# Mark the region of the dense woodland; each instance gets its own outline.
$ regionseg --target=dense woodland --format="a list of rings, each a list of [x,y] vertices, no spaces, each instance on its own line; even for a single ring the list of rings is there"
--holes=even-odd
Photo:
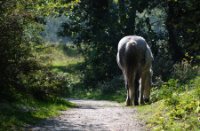
[[[200,0],[98,0],[49,0],[45,1],[39,0],[0,0],[0,97],[0,103],[14,103],[10,108],[15,107],[14,113],[22,108],[15,103],[28,104],[23,100],[28,100],[40,102],[59,102],[66,105],[60,98],[65,97],[81,96],[80,94],[88,93],[96,95],[97,90],[104,95],[113,95],[119,93],[119,91],[124,90],[123,80],[121,76],[121,72],[116,63],[117,44],[122,37],[128,35],[139,35],[144,37],[151,48],[154,56],[153,69],[153,81],[155,85],[152,90],[151,102],[155,102],[167,98],[167,106],[174,107],[170,116],[170,120],[177,118],[190,121],[187,130],[200,128],[198,121],[195,117],[199,115],[200,111],[200,80],[199,76],[200,72],[199,66],[200,58]],[[70,39],[61,44],[48,44],[43,35],[44,29],[48,22],[46,18],[51,17],[58,18],[62,16],[65,17],[56,33],[57,37],[66,37]],[[74,63],[67,67],[63,66],[49,64],[55,56],[49,55],[59,49],[63,51],[66,55],[70,51],[77,57],[81,56],[81,62]],[[187,102],[180,106],[183,97],[176,95],[194,89],[196,93],[195,98],[187,98],[194,103]],[[0,124],[3,128],[13,128],[12,124],[17,124],[11,122],[12,125]],[[1,114],[2,118],[1,122],[9,119]],[[2,111],[10,109],[2,106]],[[106,99],[101,97],[96,96],[93,98]],[[189,97],[192,94],[186,94],[185,98]],[[193,115],[191,121],[188,116]],[[162,128],[170,129],[170,126]],[[125,100],[124,94],[120,93]],[[172,92],[176,92],[175,96]],[[188,106],[182,108],[183,105]],[[27,111],[32,113],[32,110]]]

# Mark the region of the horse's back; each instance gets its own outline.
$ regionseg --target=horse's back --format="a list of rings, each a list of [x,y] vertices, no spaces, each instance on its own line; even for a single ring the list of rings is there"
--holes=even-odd
[[[126,36],[121,39],[118,44],[118,52],[127,42],[131,41],[135,41],[136,42],[138,47],[140,48],[145,47],[146,43],[145,39],[144,38],[140,36],[133,35],[131,36]]]
[[[133,66],[138,66],[144,62],[145,58],[145,53],[147,46],[147,44],[144,38],[139,36],[125,36],[119,41],[118,48],[118,65],[119,63],[122,67],[129,66],[135,67]]]

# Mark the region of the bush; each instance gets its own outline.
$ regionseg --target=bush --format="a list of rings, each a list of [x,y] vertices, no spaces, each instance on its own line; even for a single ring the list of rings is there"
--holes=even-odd
[[[162,84],[162,85],[152,88],[151,97],[151,101],[153,102],[167,98],[171,97],[174,91],[175,91],[180,87],[180,83],[179,85],[178,80],[172,79],[171,79],[167,82]]]
[[[21,73],[22,72],[26,72],[32,62],[31,63],[29,59],[31,56],[31,47],[29,44],[30,42],[25,39],[24,36],[24,27],[27,23],[25,17],[19,14],[15,14],[15,10],[17,2],[12,0],[11,1],[5,0],[6,1],[1,1],[0,9],[1,13],[0,20],[0,40],[1,44],[0,49],[0,87],[1,89],[0,98],[13,100],[12,96],[16,95],[15,94],[15,90],[22,90],[18,82],[18,80],[17,75]]]
[[[46,68],[38,70],[35,71],[27,74],[23,74],[19,75],[20,80],[22,80],[21,83],[26,89],[26,92],[30,95],[40,100],[44,100],[55,97],[60,96],[69,95],[69,91],[67,85],[68,85],[68,81],[66,75],[61,73],[57,73],[50,71],[46,66]]]
[[[182,83],[186,83],[193,78],[199,74],[200,74],[200,70],[199,66],[192,66],[191,62],[187,60],[184,60],[180,63],[178,63],[173,66],[174,67],[172,75],[173,78],[177,79]]]
[[[103,94],[115,93],[117,91],[123,88],[124,86],[124,81],[122,77],[118,76],[114,77],[111,81],[105,82],[103,82],[99,83],[97,87],[99,87],[99,88]]]
[[[45,99],[61,95],[68,93],[67,86],[68,83],[66,75],[64,74],[52,72],[47,66],[42,64],[41,59],[36,57],[36,55],[32,52],[36,50],[36,45],[41,44],[40,34],[41,28],[37,24],[33,14],[26,11],[32,8],[29,1],[20,0],[16,1],[12,0],[5,0],[0,2],[0,14],[1,12],[0,21],[0,40],[1,44],[0,49],[0,86],[1,90],[0,95],[1,101],[6,100],[13,101],[19,98],[23,95],[30,95],[36,98],[41,99]],[[27,8],[28,4],[30,7]]]
[[[174,66],[172,74],[172,78],[167,81],[168,82],[163,82],[160,78],[156,78],[155,86],[156,84],[156,86],[152,88],[151,96],[151,100],[154,102],[159,100],[169,98],[173,99],[173,93],[175,92],[179,92],[186,91],[195,86],[192,84],[196,83],[193,81],[197,79],[193,79],[200,74],[200,70],[199,66],[192,66],[191,62],[187,61],[188,60],[184,60],[180,63],[174,64]]]

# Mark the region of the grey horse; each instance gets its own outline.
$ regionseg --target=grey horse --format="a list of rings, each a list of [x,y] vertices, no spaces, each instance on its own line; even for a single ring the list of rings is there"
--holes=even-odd
[[[126,36],[121,39],[118,44],[117,62],[120,69],[122,70],[125,82],[125,87],[127,88],[127,92],[126,105],[128,106],[133,105],[144,104],[144,103],[149,101],[152,79],[152,67],[153,55],[150,48],[147,43],[143,37],[132,35],[134,36]]]

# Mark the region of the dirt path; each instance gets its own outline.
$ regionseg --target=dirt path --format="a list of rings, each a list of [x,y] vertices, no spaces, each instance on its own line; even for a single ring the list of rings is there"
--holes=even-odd
[[[135,108],[125,107],[115,102],[107,101],[85,100],[69,100],[72,102],[77,104],[79,108],[74,108],[66,111],[62,111],[61,115],[58,117],[47,120],[43,122],[39,125],[37,127],[33,127],[29,130],[36,131],[144,131],[145,129],[143,124],[139,122],[136,118],[136,110]]]

